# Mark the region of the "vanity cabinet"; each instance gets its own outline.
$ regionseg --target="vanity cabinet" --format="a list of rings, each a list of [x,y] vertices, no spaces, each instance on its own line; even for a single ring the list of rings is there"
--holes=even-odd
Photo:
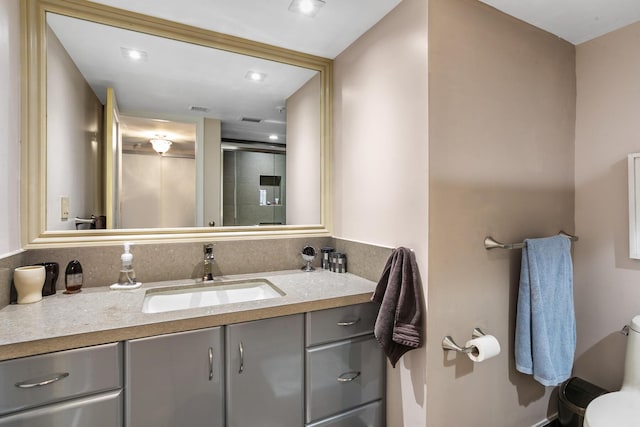
[[[303,397],[304,363],[303,359],[304,339],[304,316],[300,314],[229,325],[226,329],[227,420],[227,427],[245,427],[249,426],[272,427],[299,427],[303,425]]]
[[[385,359],[382,350],[373,335],[373,331],[378,305],[371,303],[357,305],[306,313],[306,344],[305,357],[306,361],[305,390],[306,396],[305,421],[308,427],[339,427],[357,425],[362,425],[382,427],[384,423],[383,401],[384,391]]]
[[[108,344],[34,356],[0,362],[0,376],[3,380],[0,385],[0,427],[119,427],[123,424],[122,379],[122,343]]]
[[[176,333],[126,341],[125,353],[126,359],[126,401],[125,418],[127,427],[171,427],[183,425],[191,427],[224,427],[224,354],[223,327],[216,327],[207,329]]]

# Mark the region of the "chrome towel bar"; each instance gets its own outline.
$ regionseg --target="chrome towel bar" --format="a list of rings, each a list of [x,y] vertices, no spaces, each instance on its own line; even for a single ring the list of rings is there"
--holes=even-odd
[[[497,248],[510,250],[513,249],[521,249],[525,246],[525,242],[517,243],[507,243],[507,244],[499,242],[492,237],[487,235],[484,240],[485,249],[493,249]],[[578,237],[567,233],[561,230],[558,234],[563,235],[567,237],[572,241],[577,241]]]

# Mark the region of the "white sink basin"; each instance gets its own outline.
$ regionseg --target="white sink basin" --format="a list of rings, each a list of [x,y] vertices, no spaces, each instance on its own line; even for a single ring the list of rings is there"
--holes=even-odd
[[[143,313],[155,313],[234,303],[261,300],[280,297],[285,294],[270,282],[264,279],[254,279],[250,280],[221,282],[212,282],[149,290],[145,296],[142,309]]]

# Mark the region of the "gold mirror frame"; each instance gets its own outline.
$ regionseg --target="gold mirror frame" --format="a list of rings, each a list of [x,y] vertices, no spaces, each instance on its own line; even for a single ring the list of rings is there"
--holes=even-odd
[[[21,53],[22,73],[21,134],[21,227],[23,248],[35,248],[114,244],[130,240],[141,242],[175,242],[287,237],[326,236],[331,235],[332,223],[332,97],[333,60],[302,53],[187,25],[148,16],[82,0],[21,0],[22,49]],[[46,105],[46,24],[45,16],[48,11],[59,14],[190,43],[270,60],[315,70],[320,73],[321,87],[321,129],[320,133],[321,141],[321,223],[309,225],[252,227],[226,227],[222,229],[194,228],[95,230],[46,231],[47,176]]]

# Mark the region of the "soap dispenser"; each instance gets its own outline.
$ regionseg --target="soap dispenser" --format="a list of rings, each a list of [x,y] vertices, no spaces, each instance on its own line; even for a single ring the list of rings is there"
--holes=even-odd
[[[78,260],[72,260],[67,266],[65,272],[65,294],[71,294],[75,293],[80,292],[83,285],[83,272],[81,264]]]
[[[133,256],[130,252],[130,243],[125,241],[124,248],[124,252],[121,256],[121,267],[117,284],[121,287],[130,287],[139,286],[136,277],[132,262],[133,260]]]

